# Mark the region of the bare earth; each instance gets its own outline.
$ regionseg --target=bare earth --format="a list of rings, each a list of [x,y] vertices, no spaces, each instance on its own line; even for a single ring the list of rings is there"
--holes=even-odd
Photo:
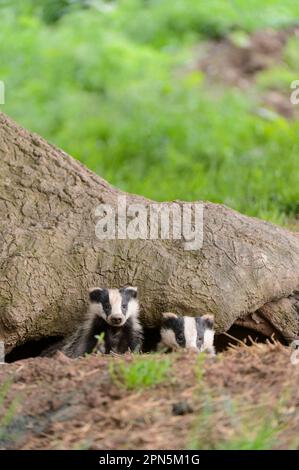
[[[197,53],[197,59],[193,68],[202,70],[208,79],[210,84],[237,87],[245,91],[249,89],[255,82],[257,75],[263,71],[282,64],[284,60],[283,55],[285,47],[289,38],[293,37],[298,39],[299,33],[299,29],[296,27],[280,31],[269,29],[257,31],[247,37],[244,44],[240,45],[233,42],[229,37],[213,41],[209,41],[205,44],[201,44]],[[274,88],[265,91],[259,96],[259,100],[263,106],[272,110],[288,119],[298,118],[298,112],[297,107],[290,102],[289,89],[284,91]]]
[[[230,442],[231,446],[258,439],[260,429],[275,429],[275,435],[271,448],[299,448],[298,436],[299,422],[299,365],[292,365],[290,359],[291,350],[279,345],[258,344],[230,349],[214,358],[184,353],[170,355],[172,364],[168,380],[162,384],[140,391],[129,391],[114,382],[109,372],[109,362],[125,361],[129,363],[132,359],[130,355],[120,358],[94,355],[73,361],[60,354],[54,358],[35,358],[4,365],[0,369],[0,385],[10,377],[12,381],[8,394],[0,408],[0,416],[6,414],[12,402],[15,406],[12,422],[2,432],[0,443],[2,449],[169,449],[202,448],[218,448]],[[162,358],[156,355],[157,362]]]

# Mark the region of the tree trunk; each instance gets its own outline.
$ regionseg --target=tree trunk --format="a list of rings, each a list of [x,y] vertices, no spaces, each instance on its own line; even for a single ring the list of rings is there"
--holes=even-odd
[[[203,246],[201,250],[185,251],[183,240],[99,240],[95,234],[96,218],[95,209],[101,202],[116,206],[118,196],[123,194],[75,160],[37,136],[25,131],[1,113],[0,118],[0,263],[0,338],[4,339],[7,351],[30,340],[69,333],[74,329],[86,307],[88,289],[93,286],[119,286],[130,284],[138,287],[143,321],[147,325],[157,323],[161,311],[173,311],[183,314],[215,313],[217,332],[224,332],[234,323],[255,312],[288,339],[298,335],[298,310],[295,293],[299,288],[299,239],[296,234],[260,220],[244,216],[222,205],[204,202],[204,231]],[[138,196],[127,194],[127,204],[140,203],[148,205],[152,202]]]

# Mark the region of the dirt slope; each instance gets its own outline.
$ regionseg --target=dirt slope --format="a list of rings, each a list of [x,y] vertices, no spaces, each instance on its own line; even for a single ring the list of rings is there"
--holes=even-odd
[[[243,346],[229,350],[215,358],[200,358],[186,353],[171,355],[172,364],[168,380],[162,384],[140,391],[129,391],[115,384],[109,371],[109,363],[123,361],[128,364],[133,360],[130,355],[120,358],[91,356],[77,360],[70,360],[61,355],[54,359],[43,358],[31,359],[1,366],[0,373],[0,383],[4,383],[9,377],[13,380],[0,411],[2,417],[12,403],[16,406],[11,423],[2,432],[0,447],[19,449],[78,449],[82,448],[97,449],[181,449],[193,447],[206,448],[222,448],[252,446],[282,448],[298,447],[297,439],[299,424],[299,393],[298,389],[299,365],[292,365],[290,361],[290,350],[280,345],[259,344],[249,347]],[[157,355],[155,360],[160,361],[163,356]]]

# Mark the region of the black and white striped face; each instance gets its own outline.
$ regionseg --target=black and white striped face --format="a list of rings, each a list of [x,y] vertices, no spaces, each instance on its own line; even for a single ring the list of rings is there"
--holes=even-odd
[[[112,326],[117,327],[122,327],[129,317],[137,317],[139,310],[139,305],[137,297],[137,288],[133,287],[125,287],[118,289],[94,288],[90,290],[89,294],[90,306],[90,312],[99,316]]]
[[[162,315],[161,338],[160,346],[169,348],[175,350],[182,348],[199,352],[206,351],[214,355],[214,331],[213,326],[214,320],[212,315],[205,315],[201,317],[178,316],[173,313],[165,313]]]

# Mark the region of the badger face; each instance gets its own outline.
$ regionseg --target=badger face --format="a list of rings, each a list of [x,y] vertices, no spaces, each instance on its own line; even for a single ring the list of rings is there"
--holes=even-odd
[[[206,351],[214,355],[214,348],[213,343],[214,339],[213,320],[213,315],[205,315],[201,317],[192,317],[186,316],[182,317],[178,316],[173,313],[162,313],[161,340],[160,346],[169,348],[175,350],[182,348],[199,352]]]
[[[137,296],[137,288],[133,287],[123,287],[125,288],[117,289],[95,288],[91,289],[89,294],[90,306],[90,311],[94,314],[96,314],[105,320],[110,326],[119,327],[123,326],[129,317],[133,317],[138,315],[139,307]]]

